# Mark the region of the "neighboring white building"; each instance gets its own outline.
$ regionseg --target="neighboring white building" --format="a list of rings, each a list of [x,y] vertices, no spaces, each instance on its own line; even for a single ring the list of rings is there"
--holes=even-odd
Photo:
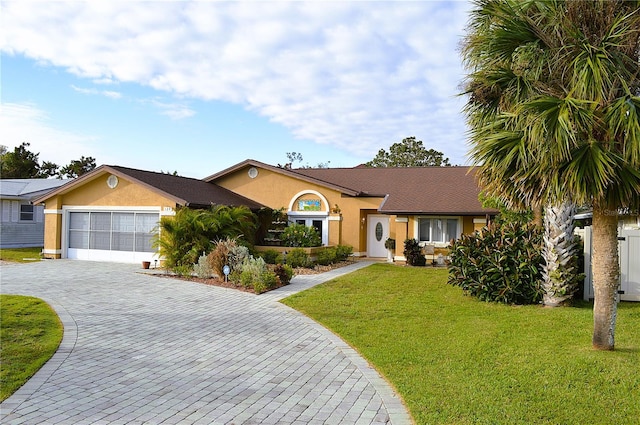
[[[44,245],[44,205],[32,205],[33,200],[62,185],[71,180],[51,179],[0,179],[0,248],[40,247]]]

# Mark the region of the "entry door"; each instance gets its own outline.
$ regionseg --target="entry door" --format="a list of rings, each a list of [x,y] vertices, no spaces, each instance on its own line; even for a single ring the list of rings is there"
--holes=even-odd
[[[367,249],[367,256],[375,258],[386,258],[388,254],[387,250],[384,245],[386,240],[389,236],[389,217],[382,215],[368,215]]]

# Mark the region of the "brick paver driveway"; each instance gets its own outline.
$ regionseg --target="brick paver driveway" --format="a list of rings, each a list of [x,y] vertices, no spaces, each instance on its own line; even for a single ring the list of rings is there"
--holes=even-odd
[[[27,384],[1,405],[0,423],[8,424],[345,424],[410,423],[409,415],[391,389],[367,363],[342,341],[309,319],[276,301],[285,294],[321,281],[322,277],[296,276],[293,284],[279,292],[257,296],[232,290],[138,273],[138,265],[56,260],[36,263],[3,265],[0,272],[1,292],[38,296],[49,302],[62,318],[65,328],[63,343],[54,357]]]

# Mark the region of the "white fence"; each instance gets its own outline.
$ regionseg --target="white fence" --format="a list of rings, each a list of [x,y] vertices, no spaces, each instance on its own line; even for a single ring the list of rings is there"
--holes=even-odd
[[[628,229],[618,229],[619,249],[619,257],[621,277],[620,280],[620,300],[625,301],[640,301],[640,230]],[[576,229],[575,233],[581,236],[584,242],[585,274],[584,293],[584,300],[594,299],[592,280],[591,260],[592,256],[592,250],[591,227],[586,227],[583,229]]]

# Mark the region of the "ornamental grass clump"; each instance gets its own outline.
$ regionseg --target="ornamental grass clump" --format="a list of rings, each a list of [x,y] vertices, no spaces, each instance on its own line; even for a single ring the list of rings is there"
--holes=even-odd
[[[472,235],[465,235],[451,244],[451,264],[449,268],[448,283],[462,288],[466,294],[478,297],[480,300],[500,302],[508,304],[532,304],[541,302],[544,292],[541,273],[543,260],[541,253],[542,231],[533,225],[520,225],[513,222],[500,225],[493,224]]]

